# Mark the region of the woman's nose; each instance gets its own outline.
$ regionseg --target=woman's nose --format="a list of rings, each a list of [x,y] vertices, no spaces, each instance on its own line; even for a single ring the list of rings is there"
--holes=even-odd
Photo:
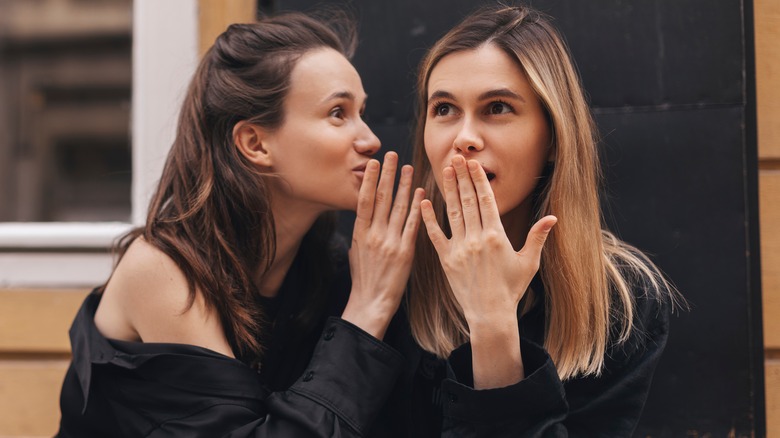
[[[478,131],[476,126],[472,122],[465,120],[453,142],[453,148],[460,153],[464,155],[480,151],[484,149],[484,143],[481,136]]]
[[[354,145],[357,152],[364,155],[371,156],[377,153],[381,147],[381,141],[365,123],[363,123],[363,129],[359,137],[355,140]]]

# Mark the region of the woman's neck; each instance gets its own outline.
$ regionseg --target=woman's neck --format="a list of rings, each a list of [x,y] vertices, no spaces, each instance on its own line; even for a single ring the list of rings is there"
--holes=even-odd
[[[304,236],[309,230],[322,212],[309,208],[303,208],[293,202],[272,203],[275,229],[276,249],[273,262],[266,273],[258,273],[256,280],[261,296],[272,297],[276,296],[286,275],[296,256]]]

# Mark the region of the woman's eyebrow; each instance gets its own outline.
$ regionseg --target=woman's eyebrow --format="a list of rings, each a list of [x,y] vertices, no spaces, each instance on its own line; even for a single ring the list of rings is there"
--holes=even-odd
[[[499,97],[520,100],[518,101],[525,102],[523,97],[507,88],[500,88],[498,89],[490,90],[483,93],[478,96],[478,100],[485,100]],[[453,94],[447,91],[437,90],[430,95],[428,101],[441,99],[456,100]]]
[[[326,102],[333,100],[344,99],[353,101],[357,101],[355,94],[349,91],[343,90],[345,91],[338,91],[333,93],[321,101]],[[361,104],[364,107],[368,98],[367,94],[363,96]]]
[[[332,100],[340,99],[355,100],[355,96],[352,92],[345,90],[341,91],[337,91],[331,94],[322,101],[325,102]]]
[[[478,98],[478,100],[485,100],[493,98],[500,97],[518,100],[522,102],[526,102],[524,98],[518,94],[506,88],[499,88],[501,89],[490,90],[481,94]]]
[[[428,98],[429,101],[434,100],[443,99],[456,100],[454,96],[454,95],[449,92],[441,90],[436,90],[438,91],[433,92]]]

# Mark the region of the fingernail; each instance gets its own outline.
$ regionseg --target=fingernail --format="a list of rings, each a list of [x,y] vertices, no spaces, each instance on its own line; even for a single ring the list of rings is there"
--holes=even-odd
[[[375,160],[371,159],[367,164],[367,170],[376,170],[379,166],[379,162]]]
[[[411,167],[409,166],[404,166],[401,172],[403,176],[407,176],[411,174]]]
[[[470,171],[477,171],[478,167],[478,163],[475,161],[472,160],[468,161],[468,167]]]

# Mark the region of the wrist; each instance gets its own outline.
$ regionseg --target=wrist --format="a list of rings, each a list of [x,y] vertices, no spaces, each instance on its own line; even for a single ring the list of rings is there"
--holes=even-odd
[[[525,377],[521,351],[519,329],[516,318],[507,318],[495,319],[487,323],[470,326],[470,338],[472,354],[472,366],[475,389],[483,389],[504,387],[516,383]]]
[[[398,307],[398,302],[394,305],[383,300],[376,299],[368,301],[364,301],[350,297],[350,298],[341,316],[342,319],[351,323],[380,340],[383,338],[387,328]]]
[[[480,336],[496,335],[498,336],[511,334],[519,331],[518,324],[518,320],[516,312],[502,312],[493,314],[478,314],[466,315],[466,320],[471,336],[477,335]]]

